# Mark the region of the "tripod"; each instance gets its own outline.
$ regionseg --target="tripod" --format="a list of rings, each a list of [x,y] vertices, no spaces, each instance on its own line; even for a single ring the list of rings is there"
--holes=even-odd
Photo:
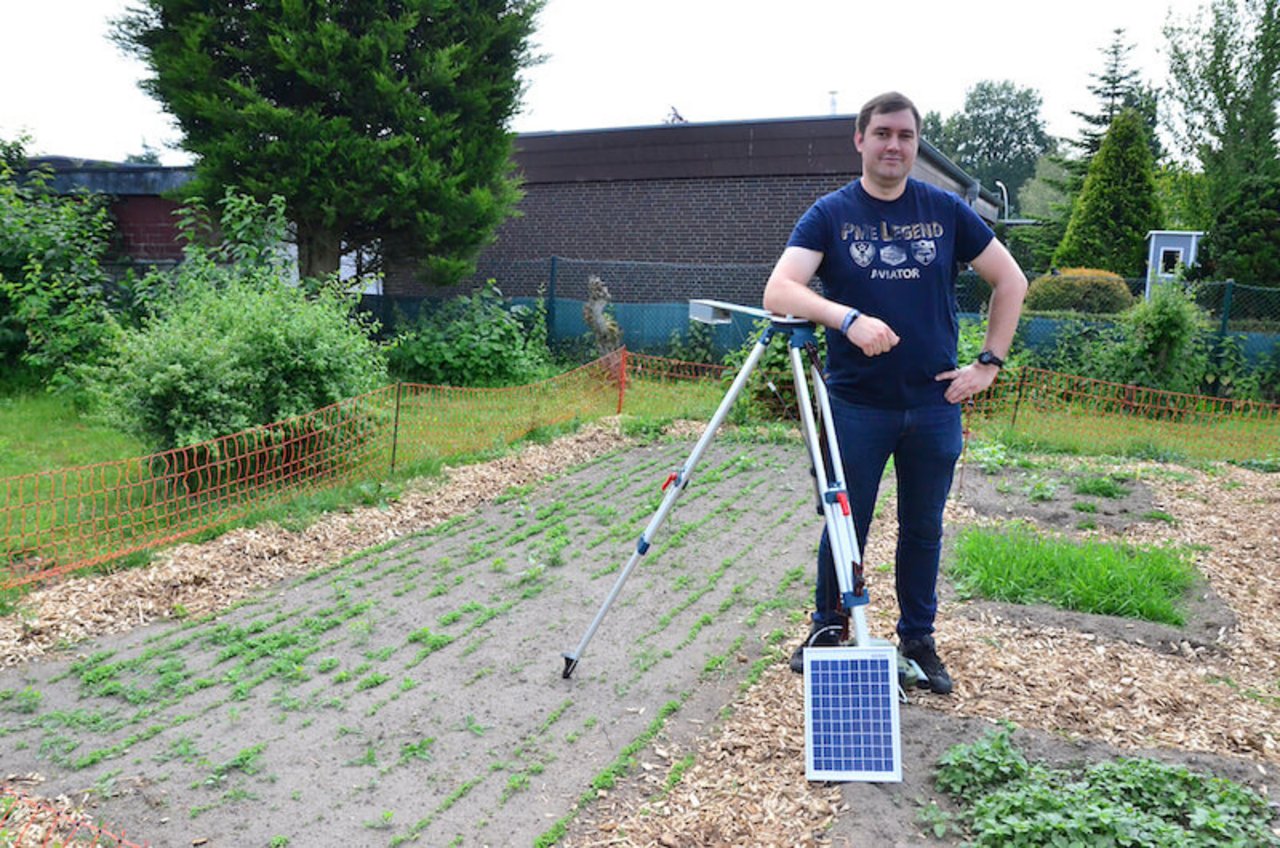
[[[815,483],[819,512],[824,516],[834,559],[842,611],[846,614],[855,647],[870,646],[865,607],[868,601],[858,546],[829,399],[818,358],[814,323],[806,320],[775,316],[768,312],[714,301],[691,301],[690,317],[711,323],[728,323],[730,311],[769,319],[770,324],[758,340],[683,466],[669,476],[663,486],[665,497],[639,539],[635,550],[615,581],[604,602],[573,651],[564,654],[563,678],[570,678],[586,648],[679,497],[691,480],[692,474],[773,339],[786,337],[803,437],[810,456]],[[810,373],[807,378],[802,352],[808,356]]]

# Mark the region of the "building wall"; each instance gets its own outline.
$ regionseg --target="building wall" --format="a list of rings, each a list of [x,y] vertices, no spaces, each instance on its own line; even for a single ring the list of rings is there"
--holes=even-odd
[[[669,302],[698,297],[757,303],[768,271],[783,248],[796,220],[816,198],[843,185],[861,172],[861,162],[852,141],[854,116],[675,125],[518,136],[514,156],[525,185],[518,216],[507,221],[478,258],[476,275],[461,286],[444,289],[426,287],[408,262],[390,262],[383,290],[387,295],[444,297],[467,290],[492,277],[508,297],[535,296],[543,286],[559,297],[584,299],[587,276],[601,276],[615,301],[632,303]],[[979,213],[993,219],[996,207],[977,193],[969,178],[926,143],[913,173],[916,177],[978,200]]]
[[[796,220],[818,196],[844,185],[846,176],[783,176],[576,182],[527,185],[518,216],[504,223],[492,245],[481,254],[474,278],[461,288],[467,289],[482,281],[495,278],[506,296],[535,296],[541,287],[555,286],[556,296],[584,299],[587,276],[598,274],[616,300],[637,303],[677,300],[689,296],[689,275],[701,267],[697,297],[757,302],[768,269],[779,255]],[[383,289],[388,295],[445,294],[447,290],[425,291],[411,273],[389,274]],[[551,279],[550,257],[558,257],[555,281]],[[709,275],[704,266],[726,266]]]
[[[174,261],[182,259],[182,248],[178,235],[174,213],[178,207],[178,203],[156,196],[135,195],[115,197],[109,207],[117,222],[121,240],[119,248],[122,254],[136,261],[152,262],[159,261]]]

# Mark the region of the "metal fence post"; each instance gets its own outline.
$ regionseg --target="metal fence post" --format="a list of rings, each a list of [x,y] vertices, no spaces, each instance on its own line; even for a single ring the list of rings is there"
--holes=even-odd
[[[1227,335],[1231,308],[1234,283],[1234,279],[1228,279],[1226,282],[1226,290],[1224,295],[1219,333],[1221,341]]]
[[[401,393],[403,383],[398,381],[396,385],[395,406],[393,424],[392,448],[391,452],[390,473],[394,475],[396,467],[398,440],[398,432],[401,402]]]
[[[555,309],[558,266],[558,259],[553,254],[550,258],[549,278],[546,293],[546,306],[545,311],[549,343],[556,341],[555,334]]]

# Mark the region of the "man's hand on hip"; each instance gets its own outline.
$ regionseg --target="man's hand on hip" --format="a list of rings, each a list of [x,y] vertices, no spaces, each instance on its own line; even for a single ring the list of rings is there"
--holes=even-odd
[[[945,392],[945,399],[950,403],[957,404],[969,399],[988,388],[996,379],[1000,370],[997,366],[972,363],[962,368],[941,372],[934,377],[938,381],[951,381]]]

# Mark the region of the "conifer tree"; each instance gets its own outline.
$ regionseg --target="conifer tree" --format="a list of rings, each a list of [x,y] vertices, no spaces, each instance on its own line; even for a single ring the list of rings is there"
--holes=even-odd
[[[1057,267],[1089,267],[1105,269],[1128,277],[1141,277],[1146,253],[1145,239],[1149,231],[1160,228],[1161,222],[1149,145],[1143,119],[1135,109],[1125,109],[1116,116],[1090,166],[1080,195],[1074,207],[1062,242],[1054,253],[1053,262]]]
[[[516,73],[531,61],[527,43],[542,0],[479,0],[469,3],[440,3],[433,0],[203,0],[141,0],[115,24],[115,41],[142,60],[152,74],[142,85],[175,117],[183,133],[182,146],[197,156],[193,193],[215,199],[232,185],[264,202],[273,195],[284,196],[298,244],[301,274],[320,277],[337,269],[341,255],[354,250],[384,252],[398,247],[421,260],[430,281],[451,283],[470,269],[474,256],[510,212],[519,194],[510,173],[511,134],[507,125],[517,110],[521,85]]]

